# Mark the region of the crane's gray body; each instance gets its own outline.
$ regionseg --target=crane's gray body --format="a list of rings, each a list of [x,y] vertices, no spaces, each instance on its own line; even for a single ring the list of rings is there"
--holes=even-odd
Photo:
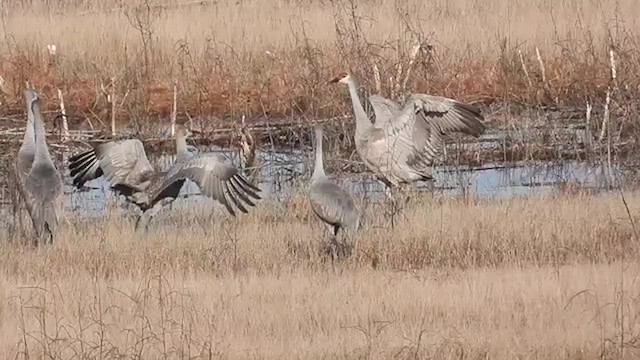
[[[432,180],[431,167],[432,163],[440,154],[445,145],[445,137],[453,133],[461,133],[477,137],[484,132],[483,117],[478,109],[471,105],[462,103],[452,99],[424,94],[413,94],[402,105],[378,95],[369,96],[369,100],[374,110],[375,122],[371,122],[364,109],[360,100],[355,79],[351,75],[342,74],[332,81],[347,84],[349,91],[356,121],[356,129],[354,137],[357,152],[367,167],[377,175],[389,188],[421,180]]]
[[[16,158],[15,169],[19,191],[32,221],[38,240],[47,240],[52,243],[62,210],[63,181],[61,176],[50,156],[46,142],[43,116],[40,107],[40,101],[37,94],[34,90],[25,90],[25,97],[27,112],[27,124],[23,141]]]
[[[360,224],[360,215],[351,196],[342,188],[327,177],[324,170],[322,148],[323,135],[321,126],[316,126],[315,130],[316,140],[316,144],[315,165],[309,192],[309,198],[312,209],[317,216],[324,222],[332,227],[334,236],[337,236],[339,229],[345,229],[351,231],[358,231]]]

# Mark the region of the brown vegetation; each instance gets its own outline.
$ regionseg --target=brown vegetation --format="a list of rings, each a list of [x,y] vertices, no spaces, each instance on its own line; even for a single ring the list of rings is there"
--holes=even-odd
[[[513,103],[550,106],[577,105],[584,109],[587,99],[599,109],[611,80],[609,50],[616,51],[618,102],[638,94],[640,63],[638,55],[638,3],[634,0],[583,0],[514,2],[502,0],[471,2],[465,0],[428,2],[411,0],[331,1],[273,1],[253,0],[234,2],[187,2],[143,0],[121,7],[121,1],[90,2],[70,1],[51,2],[37,1],[3,1],[3,38],[0,42],[0,74],[5,80],[5,113],[20,109],[19,94],[26,80],[54,99],[56,88],[63,88],[69,112],[99,123],[108,123],[110,107],[106,96],[115,85],[117,118],[137,125],[168,116],[171,109],[173,81],[178,81],[180,117],[215,114],[239,120],[240,114],[253,115],[323,117],[350,112],[341,90],[325,84],[338,71],[349,70],[356,74],[366,88],[374,92],[374,65],[381,71],[381,91],[388,96],[405,90],[400,80],[408,70],[410,54],[417,43],[422,44],[405,89],[471,100],[490,98]],[[50,55],[46,44],[56,44],[56,55]]]

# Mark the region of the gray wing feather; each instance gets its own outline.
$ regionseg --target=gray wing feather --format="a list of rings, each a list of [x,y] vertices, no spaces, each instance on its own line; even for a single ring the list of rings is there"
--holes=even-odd
[[[149,176],[155,172],[146,155],[142,142],[137,139],[131,139],[118,142],[111,142],[98,145],[95,149],[97,158],[105,177],[112,185],[121,184],[125,184],[135,186],[140,186]]]
[[[445,135],[451,133],[458,132],[477,137],[484,133],[485,127],[482,122],[484,119],[479,109],[472,105],[467,104],[448,98],[441,97],[422,94],[413,94],[408,101],[407,105],[413,104],[422,119],[421,126],[433,126]]]
[[[378,95],[371,95],[368,99],[372,106],[374,111],[375,117],[375,121],[374,126],[378,128],[382,128],[395,119],[400,112],[402,111],[402,107],[397,103],[391,100]]]
[[[209,155],[207,156],[195,156],[186,161],[175,164],[169,171],[162,184],[155,192],[154,197],[165,188],[177,181],[183,179],[188,179],[197,184],[202,193],[218,201],[223,204],[230,214],[235,215],[235,212],[229,201],[229,200],[241,211],[246,213],[247,210],[244,204],[251,206],[256,205],[251,201],[246,201],[251,197],[257,200],[261,198],[252,190],[256,189],[253,185],[245,186],[247,182],[238,172],[232,164],[228,163],[224,157],[216,155]]]
[[[422,94],[414,94],[407,101],[403,109],[392,121],[388,122],[383,132],[389,146],[393,148],[394,157],[400,159],[406,159],[406,164],[418,171],[427,174],[429,166],[442,150],[445,144],[445,137],[453,133],[462,133],[478,137],[484,131],[483,118],[479,110],[472,106],[447,98]]]
[[[52,164],[51,166],[35,166],[28,175],[25,182],[23,195],[29,212],[32,218],[36,232],[40,237],[47,228],[53,234],[58,223],[58,212],[62,209],[58,209],[63,191],[63,183],[60,174]]]

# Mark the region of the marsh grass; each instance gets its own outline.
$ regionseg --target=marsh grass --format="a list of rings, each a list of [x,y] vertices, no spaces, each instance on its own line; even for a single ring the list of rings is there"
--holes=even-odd
[[[524,266],[557,266],[575,263],[610,263],[621,259],[624,254],[635,255],[636,245],[625,209],[616,195],[550,195],[508,199],[452,198],[424,195],[413,195],[397,215],[397,225],[392,228],[388,216],[381,210],[389,204],[372,202],[367,206],[365,230],[346,239],[355,246],[353,255],[342,266],[402,270],[433,268],[451,268],[472,269],[481,267]],[[103,217],[72,220],[60,235],[61,240],[48,251],[25,249],[17,240],[4,249],[2,263],[14,271],[7,275],[37,278],[41,275],[36,264],[46,255],[48,276],[93,268],[102,276],[122,276],[161,266],[169,271],[205,273],[229,275],[238,271],[272,271],[280,269],[323,268],[328,265],[319,250],[330,234],[315,218],[303,193],[294,193],[282,201],[266,200],[248,214],[235,219],[226,215],[222,209],[204,201],[165,211],[152,221],[148,235],[133,234],[134,217],[125,217],[123,209],[112,209]],[[636,213],[635,193],[628,201],[632,215]],[[12,256],[15,250],[22,256]]]
[[[432,195],[411,196],[393,230],[376,203],[367,206],[367,229],[348,240],[354,245],[351,257],[332,261],[322,250],[328,234],[311,215],[304,195],[298,192],[282,201],[265,200],[249,214],[233,220],[208,201],[162,213],[146,235],[133,234],[133,220],[123,217],[119,209],[110,209],[103,218],[75,220],[63,230],[59,241],[49,248],[33,249],[12,242],[3,245],[0,255],[1,287],[0,336],[3,352],[17,358],[363,358],[503,359],[526,355],[541,359],[572,359],[621,358],[621,340],[625,360],[637,357],[640,332],[637,275],[638,247],[624,206],[616,194],[588,196],[564,194],[502,199],[450,198]],[[625,194],[631,215],[638,213],[638,193]]]
[[[207,115],[206,122],[215,122],[209,115],[239,120],[241,114],[312,118],[339,115],[350,112],[343,92],[325,83],[339,71],[353,71],[368,91],[375,91],[374,66],[380,70],[382,93],[387,96],[413,90],[472,101],[487,98],[532,106],[584,106],[587,99],[600,111],[610,79],[609,51],[613,48],[617,55],[619,101],[637,95],[639,66],[638,49],[638,3],[633,0],[568,0],[559,2],[491,0],[479,3],[464,0],[448,1],[294,1],[186,2],[143,0],[121,7],[121,3],[49,2],[31,1],[28,6],[16,1],[3,1],[3,39],[0,43],[0,74],[5,80],[5,109],[20,109],[20,90],[27,81],[54,99],[56,88],[63,88],[72,123],[85,118],[108,127],[111,107],[106,99],[114,86],[119,126],[142,126],[168,116],[171,110],[173,81],[177,81],[179,90],[179,117]],[[416,43],[424,44],[410,71],[409,61]],[[46,44],[57,44],[56,56],[48,55]],[[406,86],[402,83],[408,70],[411,74]]]

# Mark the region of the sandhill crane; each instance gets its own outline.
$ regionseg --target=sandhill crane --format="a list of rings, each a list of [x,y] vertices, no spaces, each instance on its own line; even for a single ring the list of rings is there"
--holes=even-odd
[[[311,206],[316,215],[324,222],[333,227],[334,241],[337,236],[340,229],[344,228],[351,231],[358,231],[360,223],[360,216],[352,198],[345,190],[328,178],[324,170],[323,159],[323,129],[321,124],[315,126],[316,147],[315,154],[315,164],[310,187],[309,198]]]
[[[356,149],[366,166],[386,185],[388,190],[401,184],[412,183],[421,180],[432,180],[430,165],[444,147],[444,137],[452,133],[464,133],[478,138],[484,131],[483,118],[479,110],[473,106],[448,98],[423,94],[412,94],[402,105],[378,95],[373,95],[368,98],[374,110],[375,122],[371,122],[363,107],[358,94],[357,82],[350,74],[341,73],[329,83],[342,83],[348,86],[356,120],[355,141]]]
[[[27,124],[22,144],[17,155],[15,166],[18,183],[18,187],[32,221],[38,240],[44,239],[52,242],[62,209],[63,184],[61,175],[51,159],[46,142],[43,116],[40,107],[40,100],[35,90],[25,90],[25,98],[27,109]]]
[[[188,152],[186,142],[188,131],[180,125],[176,132],[176,144],[177,154],[175,163],[165,172],[156,171],[148,160],[142,142],[137,139],[132,139],[95,144],[91,150],[81,153],[70,158],[69,166],[74,185],[80,189],[86,181],[104,176],[114,189],[140,208],[143,213],[138,219],[135,226],[138,230],[143,215],[148,214],[147,227],[150,220],[159,212],[162,207],[172,202],[177,198],[185,180],[189,179],[197,184],[202,193],[222,203],[231,215],[235,216],[235,211],[230,202],[242,212],[247,213],[245,205],[254,206],[254,200],[260,200],[259,189],[251,184],[238,173],[235,167],[221,155],[193,155]]]

